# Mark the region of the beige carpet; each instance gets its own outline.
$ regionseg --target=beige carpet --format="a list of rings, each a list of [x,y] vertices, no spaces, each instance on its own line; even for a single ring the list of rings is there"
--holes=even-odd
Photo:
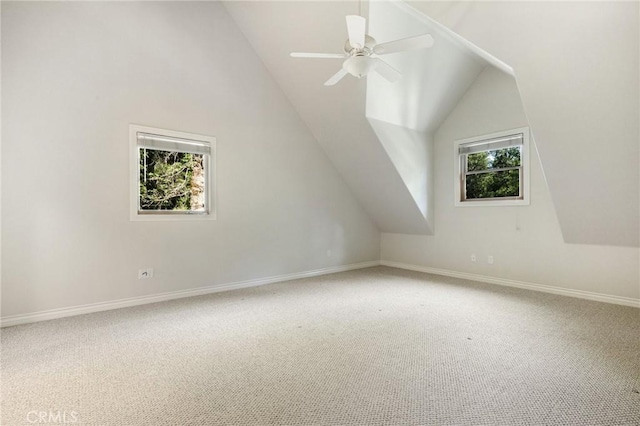
[[[2,330],[2,425],[34,424],[34,412],[65,414],[68,423],[87,425],[574,425],[640,425],[640,310],[636,309],[380,267],[242,290],[8,328]]]

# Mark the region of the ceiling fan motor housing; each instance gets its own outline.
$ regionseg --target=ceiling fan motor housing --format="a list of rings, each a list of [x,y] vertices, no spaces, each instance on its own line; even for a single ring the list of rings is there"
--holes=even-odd
[[[346,15],[348,38],[344,46],[344,53],[340,54],[330,53],[308,53],[292,52],[291,57],[298,57],[336,59],[345,59],[340,70],[325,82],[325,86],[333,86],[346,75],[350,74],[358,78],[366,76],[370,71],[374,71],[389,82],[395,82],[401,77],[401,73],[383,60],[377,56],[386,54],[427,48],[432,46],[434,41],[432,36],[427,34],[395,40],[378,45],[374,38],[366,34],[366,19],[359,15]]]
[[[344,50],[347,55],[352,56],[360,55],[360,56],[364,55],[369,56],[373,53],[373,50],[376,44],[376,40],[372,37],[368,35],[365,35],[365,45],[362,47],[353,47],[350,43],[349,39],[347,39],[344,46]]]

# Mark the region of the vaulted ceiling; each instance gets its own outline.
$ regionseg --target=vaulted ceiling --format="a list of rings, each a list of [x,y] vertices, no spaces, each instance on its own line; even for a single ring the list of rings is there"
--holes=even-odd
[[[290,58],[291,51],[340,53],[347,37],[344,15],[359,14],[358,2],[283,2],[275,1],[225,2],[226,8],[352,190],[382,232],[428,234],[433,232],[432,210],[433,204],[431,149],[432,135],[484,68],[492,65],[515,75],[543,165],[565,241],[573,243],[637,246],[639,241],[638,124],[638,4],[610,8],[606,5],[498,2],[412,2],[411,7],[400,1],[364,2],[364,15],[369,17],[369,33],[380,42],[426,33],[432,34],[436,45],[428,50],[386,55],[385,59],[404,74],[401,81],[391,85],[375,74],[361,80],[348,76],[331,88],[322,84],[341,67],[341,60]],[[608,131],[616,138],[606,145],[622,148],[622,158],[602,157],[602,144]],[[618,36],[635,37],[635,43],[615,43]],[[625,90],[635,96],[636,102],[624,95]],[[596,42],[587,41],[596,31]],[[594,124],[596,116],[605,122]],[[623,104],[612,104],[622,97]]]
[[[342,67],[342,60],[295,59],[288,55],[293,51],[340,53],[347,38],[345,16],[358,13],[358,2],[226,2],[227,9],[346,181],[381,231],[420,234],[431,233],[433,229],[430,150],[433,132],[488,63],[447,35],[447,31],[389,2],[373,2],[369,8],[369,32],[379,43],[426,33],[431,33],[435,40],[433,48],[408,54],[398,53],[385,56],[385,60],[403,73],[403,79],[391,85],[375,73],[359,80],[349,75],[335,86],[325,87],[322,83]]]

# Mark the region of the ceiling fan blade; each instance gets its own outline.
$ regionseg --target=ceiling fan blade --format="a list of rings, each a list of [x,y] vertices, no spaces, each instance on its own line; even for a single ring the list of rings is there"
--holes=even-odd
[[[429,34],[424,34],[418,36],[401,39],[376,45],[373,50],[377,54],[386,54],[404,51],[428,48],[434,45],[434,38]]]
[[[348,74],[348,72],[344,69],[342,68],[328,80],[323,84],[326,86],[332,86],[334,85],[341,80],[344,76]]]
[[[346,18],[349,41],[350,45],[354,48],[359,49],[365,46],[366,19],[364,17],[357,15],[347,15]]]
[[[292,57],[301,58],[328,58],[343,59],[345,58],[345,54],[322,53],[311,53],[297,52],[294,52],[290,53],[291,58]]]
[[[387,63],[378,58],[370,58],[373,62],[372,67],[374,71],[390,82],[396,82],[401,78],[402,74],[397,70]]]

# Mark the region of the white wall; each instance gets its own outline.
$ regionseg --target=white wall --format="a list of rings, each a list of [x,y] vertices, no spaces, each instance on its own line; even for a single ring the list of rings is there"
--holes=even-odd
[[[527,122],[514,78],[489,66],[480,76],[435,134],[435,232],[433,236],[382,233],[382,260],[501,278],[632,298],[640,298],[639,249],[632,248],[565,244],[535,148],[531,149],[531,202],[530,206],[504,207],[454,207],[453,185],[454,179],[453,141],[460,139],[525,126]],[[493,255],[495,263],[490,266],[487,262],[487,255]],[[471,254],[476,254],[479,259],[475,264],[470,261]]]
[[[640,88],[640,3],[635,1],[418,1],[410,3],[419,10],[513,67],[529,121],[532,126],[564,239],[569,243],[629,246],[639,247],[640,243]]]
[[[375,119],[367,118],[381,144],[413,198],[416,204],[426,221],[425,234],[432,234],[433,212],[433,187],[432,170],[433,166],[432,149],[433,141],[430,134],[411,129]]]
[[[426,221],[426,226],[421,234],[431,235],[433,231],[433,160],[432,156],[433,134],[484,68],[487,63],[453,40],[450,31],[400,2],[377,1],[369,3],[368,20],[368,32],[376,37],[377,44],[423,34],[431,34],[434,42],[430,48],[414,50],[409,53],[396,53],[382,56],[383,60],[402,73],[402,79],[391,84],[373,71],[367,77],[366,116],[378,139]],[[382,225],[381,230],[388,232],[395,232]],[[403,209],[401,205],[393,205],[393,209]]]
[[[334,86],[327,87],[322,84],[340,69],[341,59],[323,60],[292,58],[289,52],[341,52],[347,38],[345,15],[357,13],[359,3],[351,1],[229,1],[225,6],[277,82],[325,151],[336,168],[380,230],[395,232],[428,233],[430,229],[424,213],[424,204],[418,205],[415,198],[424,200],[424,195],[411,192],[398,168],[367,119],[365,107],[369,77],[361,79],[347,76]],[[406,145],[412,145],[415,140],[409,140]]]
[[[112,3],[80,2],[2,3],[2,182],[2,316],[6,316],[329,267],[379,259],[379,232],[349,191],[305,125],[278,88],[221,4],[206,2],[158,2]],[[217,221],[193,222],[129,222],[128,127],[131,123],[216,136],[217,140]],[[155,267],[155,278],[137,281],[137,269]]]

